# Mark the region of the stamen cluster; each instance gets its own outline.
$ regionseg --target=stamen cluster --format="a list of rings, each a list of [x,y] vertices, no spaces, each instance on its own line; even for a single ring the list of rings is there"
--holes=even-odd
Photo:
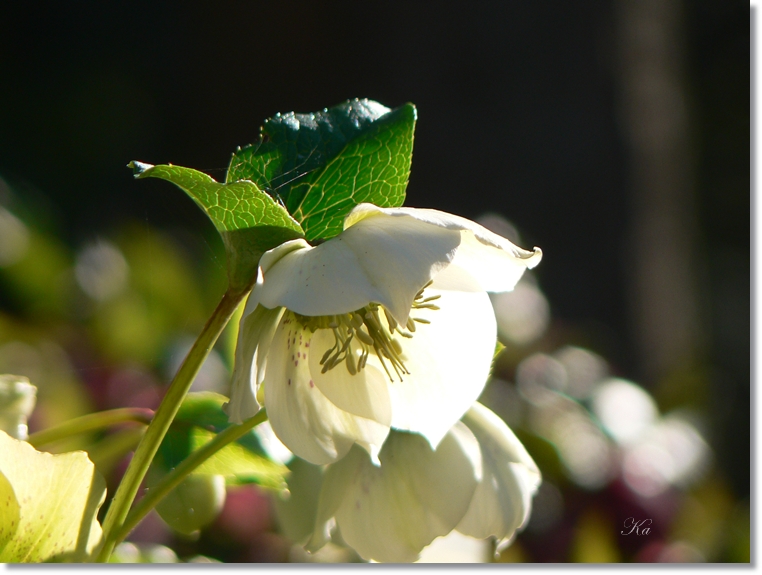
[[[401,382],[404,374],[410,374],[404,363],[402,346],[394,334],[411,339],[416,329],[416,323],[429,324],[429,320],[411,315],[404,326],[400,326],[384,306],[372,302],[366,306],[350,313],[325,316],[305,316],[294,313],[295,318],[300,324],[313,333],[319,329],[331,329],[334,336],[335,344],[325,352],[320,361],[323,374],[344,362],[350,375],[354,375],[365,367],[371,350],[375,352],[390,380],[394,379],[387,364],[387,360]],[[432,302],[442,297],[439,295],[423,298],[424,290],[432,284],[431,280],[416,294],[411,309],[440,309]],[[360,350],[359,358],[354,354],[353,345]]]

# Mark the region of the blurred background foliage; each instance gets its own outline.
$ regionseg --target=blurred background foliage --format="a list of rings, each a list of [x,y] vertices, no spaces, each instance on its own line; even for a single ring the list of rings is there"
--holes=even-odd
[[[545,476],[528,526],[499,560],[536,562],[750,561],[750,238],[747,73],[750,16],[744,4],[714,0],[590,0],[572,3],[364,4],[341,2],[324,5],[295,0],[276,3],[139,1],[65,4],[3,3],[0,10],[0,201],[0,373],[24,374],[39,388],[37,408],[29,422],[31,432],[91,411],[127,406],[155,408],[169,380],[225,288],[224,255],[217,233],[189,198],[163,182],[134,182],[125,164],[132,159],[192,166],[222,180],[232,150],[255,140],[262,120],[280,111],[307,112],[354,97],[370,97],[392,107],[411,100],[420,111],[407,205],[441,209],[471,217],[527,247],[541,245],[546,258],[512,293],[493,297],[504,350],[481,400],[501,415],[523,440]],[[131,536],[123,560],[342,561],[354,559],[339,547],[309,558],[282,535],[269,492],[252,485],[231,485],[215,523],[191,536],[178,535],[153,513]],[[53,446],[53,450],[101,446],[91,454],[114,488],[135,434],[81,437]],[[227,393],[235,329],[232,325],[211,355],[193,389]],[[628,518],[651,520],[649,533],[624,535]]]

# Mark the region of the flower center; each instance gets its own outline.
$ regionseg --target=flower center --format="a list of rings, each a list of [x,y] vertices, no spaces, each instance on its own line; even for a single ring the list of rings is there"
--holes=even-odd
[[[410,374],[402,358],[402,346],[396,335],[411,339],[416,329],[416,323],[429,324],[429,320],[410,315],[405,325],[401,327],[384,306],[375,303],[371,303],[364,307],[349,313],[325,316],[304,316],[293,312],[296,319],[302,326],[314,333],[317,329],[329,329],[333,332],[335,344],[325,352],[320,361],[323,374],[343,362],[350,374],[354,375],[365,367],[371,350],[375,352],[390,380],[395,381],[387,363],[389,363],[401,382],[404,374]],[[438,295],[424,298],[424,290],[432,284],[430,280],[417,294],[412,305],[412,310],[421,309],[441,309],[432,302],[442,297]],[[352,350],[352,343],[360,349],[359,359]]]

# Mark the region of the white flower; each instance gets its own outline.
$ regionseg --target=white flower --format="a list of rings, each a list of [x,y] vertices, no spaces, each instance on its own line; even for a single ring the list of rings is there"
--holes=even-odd
[[[421,550],[436,538],[455,530],[475,538],[497,537],[499,549],[507,545],[529,517],[532,497],[541,482],[539,470],[520,442],[500,418],[476,402],[463,419],[451,428],[435,450],[418,434],[391,432],[379,455],[381,465],[376,467],[363,450],[354,447],[342,460],[327,467],[322,483],[314,531],[306,546],[311,552],[319,549],[327,542],[332,525],[337,526],[342,539],[365,559],[386,562],[408,562],[417,560]]]
[[[420,433],[434,448],[479,396],[489,372],[496,336],[495,317],[486,291],[510,291],[526,269],[536,266],[542,256],[540,250],[526,251],[469,220],[434,210],[405,208],[385,209],[361,203],[345,219],[343,233],[314,247],[303,240],[290,241],[262,255],[257,279],[241,320],[230,401],[226,408],[231,421],[240,422],[256,413],[264,401],[274,433],[294,454],[318,465],[340,460],[356,443],[366,449],[374,462],[391,428]]]

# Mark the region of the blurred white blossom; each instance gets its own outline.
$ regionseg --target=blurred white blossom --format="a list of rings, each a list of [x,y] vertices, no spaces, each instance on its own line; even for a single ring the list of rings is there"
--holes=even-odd
[[[129,267],[120,250],[113,244],[105,240],[98,240],[87,245],[78,253],[75,266],[75,276],[78,284],[87,295],[98,301],[104,301],[118,294],[126,287],[129,274]]]
[[[16,439],[24,440],[28,438],[27,420],[35,406],[37,388],[29,382],[29,378],[3,373],[0,377],[0,429]]]
[[[383,562],[407,562],[417,560],[422,550],[436,538],[456,530],[464,535],[479,539],[494,537],[498,540],[498,551],[508,545],[518,530],[525,526],[531,510],[531,499],[541,481],[539,469],[511,430],[491,411],[476,402],[461,421],[451,428],[435,449],[419,434],[391,432],[379,455],[380,466],[374,465],[367,453],[358,447],[353,448],[346,457],[328,467],[323,479],[314,532],[305,547],[315,552],[328,541],[333,526],[337,527],[342,540],[365,559]]]
[[[592,410],[604,427],[618,443],[626,445],[638,439],[658,417],[658,409],[654,400],[643,388],[632,382],[621,379],[613,378],[601,383],[594,392],[592,398]]]

